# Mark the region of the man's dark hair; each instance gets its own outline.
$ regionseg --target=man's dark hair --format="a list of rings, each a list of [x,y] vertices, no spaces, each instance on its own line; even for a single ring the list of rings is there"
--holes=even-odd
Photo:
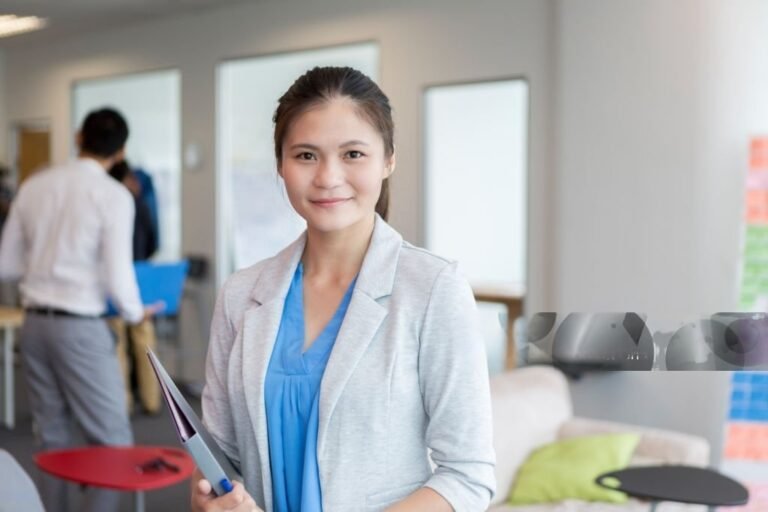
[[[121,161],[116,163],[110,168],[108,172],[111,177],[120,182],[121,182],[132,172],[130,167],[126,160]]]
[[[110,158],[123,148],[127,140],[129,131],[126,121],[119,112],[110,108],[103,108],[89,113],[82,124],[80,150],[104,158]]]

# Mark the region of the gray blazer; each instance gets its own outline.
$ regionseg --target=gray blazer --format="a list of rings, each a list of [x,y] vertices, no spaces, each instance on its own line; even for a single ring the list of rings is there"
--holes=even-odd
[[[456,511],[485,511],[495,490],[489,381],[484,345],[477,324],[476,306],[470,287],[458,272],[456,264],[402,241],[402,237],[377,215],[370,247],[365,256],[350,303],[321,383],[317,451],[324,511],[329,512],[381,510],[426,485],[447,499]],[[267,512],[273,510],[264,392],[265,376],[282,315],[285,296],[306,242],[306,233],[278,254],[232,275],[221,290],[213,316],[202,403],[205,425],[243,474],[246,489]]]

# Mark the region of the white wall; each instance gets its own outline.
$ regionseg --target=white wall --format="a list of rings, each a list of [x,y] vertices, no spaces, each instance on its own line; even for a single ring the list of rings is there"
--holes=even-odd
[[[557,311],[635,311],[647,313],[651,329],[674,330],[684,322],[737,307],[739,251],[749,136],[768,132],[768,4],[759,0],[675,0],[558,0],[557,107],[554,125],[557,131],[556,196],[556,258],[552,291]],[[683,429],[709,437],[718,458],[727,401],[728,373],[681,373],[590,376],[572,386],[577,413]]]
[[[684,0],[673,2],[661,0],[580,0],[558,2],[558,81],[556,193],[558,208],[556,216],[557,244],[554,295],[558,311],[637,311],[647,313],[653,326],[662,329],[675,329],[681,321],[737,307],[737,272],[749,135],[768,132],[768,39],[765,35],[766,3],[759,0]]]
[[[394,104],[397,130],[398,169],[392,180],[391,223],[411,241],[422,244],[421,135],[421,92],[429,84],[517,76],[527,77],[531,85],[530,170],[529,307],[533,310],[546,309],[551,250],[549,197],[551,169],[551,130],[553,3],[536,0],[481,0],[469,6],[461,0],[394,0],[386,3],[339,0],[316,2],[281,0],[237,5],[205,13],[144,24],[100,34],[93,34],[33,48],[13,49],[7,53],[9,119],[51,118],[54,161],[67,158],[70,145],[69,110],[70,85],[75,79],[174,67],[182,71],[182,147],[191,141],[200,145],[204,160],[200,171],[183,171],[182,252],[204,253],[213,261],[215,234],[214,149],[215,131],[215,65],[223,59],[367,40],[378,40],[381,50],[381,85]],[[211,283],[205,291],[209,308],[215,292]],[[198,338],[197,332],[188,331],[185,337]]]

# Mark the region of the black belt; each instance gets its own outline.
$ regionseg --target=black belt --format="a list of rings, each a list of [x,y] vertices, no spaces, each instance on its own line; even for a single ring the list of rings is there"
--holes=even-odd
[[[60,309],[47,307],[28,307],[24,309],[28,313],[30,313],[48,316],[72,317],[76,318],[80,318],[95,319],[100,317],[93,315],[88,315],[75,313],[68,311]]]

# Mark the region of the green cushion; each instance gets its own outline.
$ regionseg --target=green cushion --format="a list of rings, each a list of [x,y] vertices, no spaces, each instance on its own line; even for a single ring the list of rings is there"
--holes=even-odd
[[[597,476],[606,472],[622,469],[626,467],[640,439],[638,434],[611,434],[604,435],[572,438],[542,446],[532,453],[519,470],[509,500],[511,505],[519,505],[554,502],[566,499],[578,499],[586,501],[603,501],[615,503],[624,503],[628,498],[623,492],[602,488],[594,482]]]

